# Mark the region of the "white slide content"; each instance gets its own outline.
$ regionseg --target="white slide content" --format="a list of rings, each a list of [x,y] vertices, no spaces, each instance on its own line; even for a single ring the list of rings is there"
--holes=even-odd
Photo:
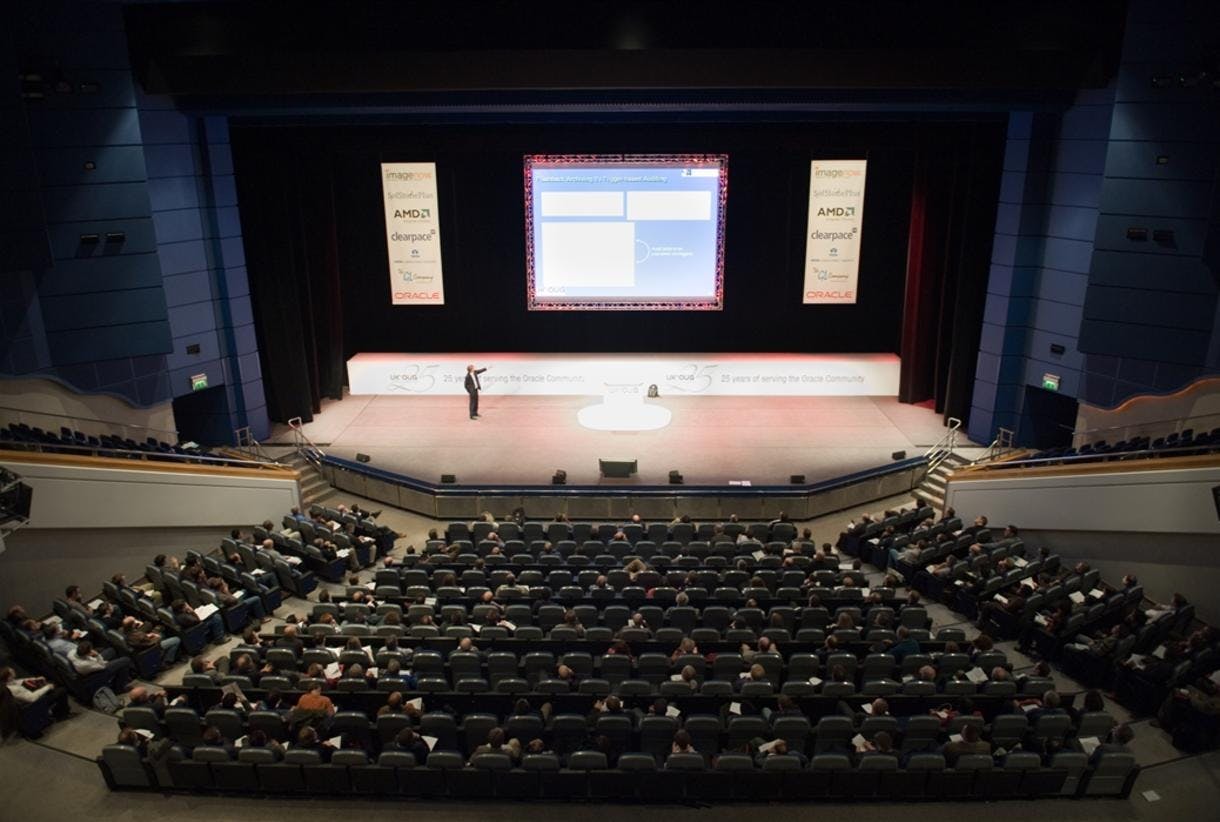
[[[635,225],[631,222],[546,222],[541,225],[541,267],[548,285],[559,287],[632,287],[635,283]]]

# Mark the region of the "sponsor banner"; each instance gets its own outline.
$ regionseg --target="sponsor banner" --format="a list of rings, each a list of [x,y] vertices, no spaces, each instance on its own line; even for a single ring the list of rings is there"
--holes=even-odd
[[[861,238],[867,160],[813,160],[811,166],[803,304],[853,304],[857,301],[859,257]]]
[[[348,360],[349,392],[354,395],[463,395],[467,363],[489,368],[479,378],[485,392],[497,395],[572,395],[601,396],[642,395],[655,384],[661,397],[705,395],[726,396],[896,396],[898,389],[900,358],[891,354],[818,355],[744,355],[668,354],[663,356],[510,354],[409,354],[365,353]]]
[[[435,163],[382,163],[381,167],[392,305],[439,305],[444,303],[440,235]]]

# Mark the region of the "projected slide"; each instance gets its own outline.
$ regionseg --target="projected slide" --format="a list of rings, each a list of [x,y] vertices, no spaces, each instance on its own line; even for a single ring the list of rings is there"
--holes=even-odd
[[[723,255],[725,199],[727,191],[727,155],[532,155],[525,157],[525,178],[528,308],[535,310],[720,310],[723,304]]]

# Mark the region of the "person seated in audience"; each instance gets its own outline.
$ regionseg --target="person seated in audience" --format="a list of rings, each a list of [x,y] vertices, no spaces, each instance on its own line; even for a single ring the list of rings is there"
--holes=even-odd
[[[164,691],[153,691],[143,686],[133,686],[128,693],[128,706],[146,707],[152,710],[159,719],[163,719],[165,711],[168,706],[167,695]],[[173,701],[174,705],[183,704],[187,701],[183,696]]]
[[[293,712],[293,719],[294,723],[316,719],[325,720],[334,715],[336,709],[331,699],[323,694],[321,685],[313,684],[308,690],[299,697]]]
[[[864,720],[873,717],[887,717],[891,716],[888,702],[883,698],[877,697],[857,710],[852,708],[846,701],[840,700],[837,705],[839,713],[852,719],[855,726],[860,726]]]
[[[64,599],[71,609],[88,619],[94,616],[93,611],[84,600],[78,585],[68,585],[65,590]]]
[[[201,745],[206,746],[224,749],[230,759],[236,759],[236,749],[232,740],[226,739],[217,727],[209,725],[202,730],[201,739]]]
[[[964,724],[961,729],[960,740],[951,740],[941,747],[941,752],[949,767],[954,767],[959,757],[963,755],[976,754],[991,755],[992,751],[991,743],[980,738],[979,729],[973,724]]]
[[[1097,658],[1108,657],[1114,653],[1120,643],[1128,634],[1127,627],[1120,622],[1113,625],[1099,637],[1095,638],[1085,634],[1080,634],[1075,637],[1073,642],[1067,643],[1062,648],[1066,657],[1074,654],[1087,655]]]
[[[1031,726],[1044,716],[1063,715],[1067,712],[1062,708],[1060,694],[1054,690],[1047,690],[1040,699],[1023,700],[1019,703],[1023,706],[1031,704],[1037,706],[1026,713]]]
[[[769,637],[764,636],[757,639],[755,643],[755,647],[751,648],[746,642],[742,644],[739,651],[745,662],[750,664],[757,654],[768,654],[773,652],[774,648],[772,641]],[[782,627],[782,621],[779,627]],[[772,616],[780,616],[776,614]]]
[[[611,643],[605,653],[607,655],[613,655],[626,656],[634,665],[635,658],[630,646],[624,639],[618,638]]]
[[[200,619],[184,599],[177,599],[170,602],[170,611],[173,616],[173,623],[182,631],[186,631],[200,623]],[[202,621],[206,627],[205,639],[210,643],[217,643],[224,639],[224,622],[219,610]]]
[[[864,740],[855,752],[855,763],[857,767],[866,759],[882,757],[888,757],[897,761],[898,753],[893,746],[893,737],[886,731],[878,731],[871,740]]]
[[[756,663],[751,665],[747,671],[741,675],[734,684],[734,688],[736,692],[740,692],[745,684],[755,682],[768,682],[766,672],[762,665]]]
[[[273,712],[286,717],[291,711],[293,707],[291,700],[282,692],[278,690],[271,690],[266,693],[263,699],[256,703],[256,710]]]
[[[43,677],[30,677],[18,679],[13,667],[0,667],[0,685],[4,686],[16,702],[22,705],[30,705],[44,700],[50,707],[51,714],[58,719],[69,717],[68,694],[66,689],[50,683]]]
[[[233,711],[245,719],[252,708],[248,700],[243,697],[239,697],[238,694],[230,691],[223,694],[219,706],[223,709]]]
[[[786,717],[801,717],[806,716],[792,697],[786,694],[782,694],[777,697],[776,706],[775,710],[764,706],[761,710],[761,714],[765,720],[772,723],[776,719]]]
[[[270,751],[273,755],[276,761],[282,760],[284,756],[284,746],[276,740],[268,737],[265,731],[258,728],[249,731],[245,739],[243,749],[262,749]]]
[[[917,567],[919,558],[926,547],[926,542],[923,540],[919,540],[912,544],[908,544],[903,550],[891,547],[889,550],[889,563],[888,567],[893,568],[901,561],[911,566]]]
[[[1091,754],[1088,763],[1090,767],[1096,767],[1103,756],[1108,753],[1126,753],[1131,751],[1128,746],[1134,737],[1134,732],[1128,723],[1121,723],[1114,726],[1108,735]]]
[[[394,691],[389,693],[386,704],[377,709],[377,716],[394,715],[404,714],[405,702],[402,692]]]
[[[197,676],[207,677],[218,685],[224,677],[224,672],[228,671],[229,660],[227,656],[222,656],[216,663],[201,654],[190,661],[190,671]]]
[[[698,647],[694,640],[685,636],[671,654],[670,659],[671,663],[676,662],[679,657],[686,655],[699,655]]]
[[[151,600],[155,605],[160,606],[162,602],[162,596],[152,583],[148,581],[128,584],[125,575],[121,573],[117,573],[111,577],[111,582],[120,590],[126,589],[131,591],[138,597],[143,597]]]
[[[94,673],[105,671],[110,675],[109,686],[117,693],[124,693],[129,689],[131,680],[134,675],[134,662],[128,657],[119,657],[107,661],[100,652],[95,650],[91,642],[87,639],[79,642],[68,656],[69,663],[76,672],[87,676]]]
[[[1145,614],[1150,621],[1154,621],[1157,619],[1167,615],[1177,616],[1189,603],[1185,596],[1180,593],[1173,594],[1170,604],[1160,605],[1154,604],[1152,608],[1145,609]]]
[[[162,649],[162,667],[169,667],[175,663],[181,644],[181,638],[176,636],[164,637],[159,632],[147,630],[144,623],[132,616],[128,616],[123,619],[120,629],[128,646],[135,652],[158,646]]]
[[[248,592],[243,592],[244,596],[240,599],[232,594],[226,582],[220,577],[212,577],[207,580],[207,585],[215,594],[224,607],[229,608],[241,604],[246,606],[254,618],[264,623],[270,619],[266,614],[264,605],[261,598]]]
[[[234,659],[230,669],[230,674],[234,675],[247,677],[256,688],[258,685],[258,681],[263,672],[249,653],[241,653]]]
[[[520,761],[522,754],[520,741],[516,738],[507,739],[503,728],[495,727],[488,732],[487,742],[475,748],[471,755],[471,760],[480,754],[489,753],[503,754],[507,756],[515,767]]]
[[[624,626],[620,629],[619,633],[625,630],[644,631],[651,638],[652,630],[640,612],[634,612]]]
[[[53,651],[64,656],[71,656],[77,647],[75,643],[64,633],[60,624],[48,622],[42,626],[41,630],[43,642]]]
[[[759,768],[763,767],[766,760],[773,756],[783,756],[788,755],[795,756],[800,763],[801,769],[806,768],[808,764],[808,760],[805,754],[798,750],[790,750],[785,739],[775,739],[767,750],[762,750],[755,756],[755,763]]]
[[[690,734],[685,729],[680,729],[675,731],[671,745],[671,753],[699,753],[693,746]]]
[[[957,559],[955,555],[949,554],[941,562],[928,565],[925,570],[932,576],[943,579],[952,575],[954,568],[957,563]]]
[[[256,628],[248,626],[243,633],[241,642],[239,647],[252,656],[257,663],[264,658],[268,646],[264,643]]]
[[[290,624],[285,626],[283,632],[279,638],[275,640],[274,647],[279,648],[289,648],[298,658],[303,654],[305,647],[305,643],[300,639],[297,626]]]
[[[412,728],[408,727],[402,729],[395,737],[393,741],[385,746],[383,750],[411,754],[415,759],[417,765],[425,764],[430,750],[425,742]]]
[[[578,677],[575,671],[568,666],[561,663],[557,665],[554,678],[560,681],[567,683],[571,691],[576,691],[578,687]]]
[[[300,729],[292,746],[293,750],[309,750],[316,751],[324,763],[329,762],[335,748],[328,742],[322,740],[317,730],[310,725],[305,725]]]
[[[921,653],[921,648],[919,642],[911,636],[909,628],[905,625],[901,625],[895,630],[897,641],[889,648],[888,653],[895,658],[896,663],[901,664],[907,656]]]

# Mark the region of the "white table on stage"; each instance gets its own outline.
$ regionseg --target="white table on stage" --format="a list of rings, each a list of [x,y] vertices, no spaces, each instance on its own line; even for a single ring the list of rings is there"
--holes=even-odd
[[[627,382],[607,382],[604,386],[604,391],[601,403],[583,408],[578,412],[578,421],[586,429],[601,431],[651,431],[666,427],[672,419],[672,412],[662,406],[645,402],[646,387],[641,383]]]

